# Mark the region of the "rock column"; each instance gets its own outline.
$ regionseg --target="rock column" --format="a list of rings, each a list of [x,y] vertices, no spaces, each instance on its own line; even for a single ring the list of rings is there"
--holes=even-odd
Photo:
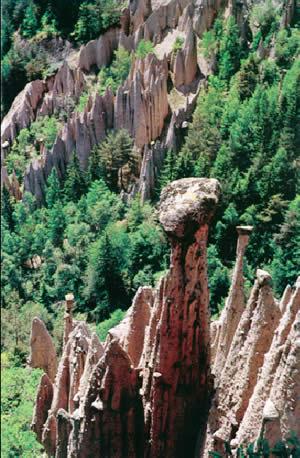
[[[74,297],[72,293],[70,293],[65,296],[65,304],[64,325],[64,335],[63,340],[64,346],[65,346],[69,338],[69,336],[73,329],[73,323],[72,312],[74,305]]]
[[[144,352],[148,357],[145,362],[143,386],[142,390],[144,403],[147,438],[145,456],[150,457],[180,457],[193,456],[200,422],[205,413],[208,387],[209,365],[209,320],[206,248],[209,222],[219,197],[219,183],[215,180],[190,178],[177,181],[166,187],[162,193],[159,213],[160,221],[170,239],[172,248],[170,273],[162,280],[152,312],[151,321],[158,323],[154,337],[145,342]]]
[[[241,317],[246,305],[244,291],[243,262],[244,254],[249,241],[249,237],[252,231],[252,226],[237,226],[238,238],[236,256],[236,262],[229,294],[226,303],[219,320],[217,335],[212,350],[214,356],[215,354],[214,360],[213,373],[218,377],[221,373],[225,363],[236,330]]]

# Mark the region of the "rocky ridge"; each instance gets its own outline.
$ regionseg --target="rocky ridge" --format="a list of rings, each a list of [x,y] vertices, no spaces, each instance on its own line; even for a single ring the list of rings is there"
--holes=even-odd
[[[63,352],[54,381],[44,374],[38,392],[32,427],[49,455],[59,457],[85,457],[92,456],[139,457],[208,457],[210,450],[224,454],[224,442],[230,443],[235,456],[238,446],[253,442],[263,433],[272,445],[289,435],[291,430],[299,435],[299,372],[300,286],[299,279],[295,287],[288,286],[280,302],[273,297],[270,274],[258,269],[254,286],[246,304],[243,289],[243,257],[251,232],[251,227],[243,226],[238,227],[237,259],[229,296],[220,319],[210,323],[209,310],[209,296],[206,268],[206,247],[209,222],[219,197],[220,190],[217,180],[189,178],[173,182],[162,191],[159,210],[159,219],[170,241],[172,249],[169,273],[159,281],[157,288],[144,287],[139,289],[123,321],[109,332],[105,342],[101,343],[95,334],[91,335],[86,323],[72,321],[73,296],[66,297],[65,333]],[[33,330],[31,360],[49,359],[49,350],[35,346],[36,338]]]
[[[140,191],[145,198],[151,195],[154,187],[151,177],[155,178],[164,156],[165,149],[170,143],[170,129],[167,143],[165,126],[170,112],[168,101],[168,82],[170,73],[175,87],[185,95],[188,107],[180,108],[180,119],[186,120],[191,114],[188,100],[190,94],[195,94],[199,86],[200,71],[197,62],[197,37],[210,27],[220,7],[220,1],[216,0],[209,2],[196,0],[191,3],[186,0],[171,0],[164,2],[150,2],[142,0],[130,3],[130,7],[124,9],[119,28],[109,30],[98,39],[91,41],[80,48],[77,59],[66,60],[55,75],[43,81],[39,80],[29,83],[16,98],[9,112],[3,120],[1,128],[1,139],[3,158],[9,153],[9,149],[21,128],[27,127],[39,116],[51,115],[60,110],[69,111],[69,105],[74,106],[80,95],[87,87],[86,78],[94,68],[100,68],[110,63],[114,52],[120,45],[129,51],[134,51],[141,39],[151,40],[155,45],[160,44],[162,48],[160,60],[151,54],[144,61],[134,60],[128,79],[118,90],[115,96],[109,91],[102,97],[96,95],[90,98],[83,113],[73,113],[59,133],[51,151],[42,149],[40,158],[31,161],[24,176],[24,190],[34,194],[38,203],[42,203],[44,185],[53,167],[56,167],[59,177],[63,176],[71,155],[75,150],[82,167],[86,168],[90,151],[93,146],[103,140],[110,129],[126,128],[133,137],[142,157],[139,184],[133,191]],[[183,47],[172,60],[170,52],[164,53],[164,42],[168,33],[173,30],[178,31],[185,38]],[[18,195],[16,183],[7,177],[5,185],[14,195]],[[176,146],[176,136],[173,130],[172,143]],[[179,114],[177,108],[172,115]],[[155,159],[160,148],[159,159]],[[156,145],[152,142],[160,140]]]

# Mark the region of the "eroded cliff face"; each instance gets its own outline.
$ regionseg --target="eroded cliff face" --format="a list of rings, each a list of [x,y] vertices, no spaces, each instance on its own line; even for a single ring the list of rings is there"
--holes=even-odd
[[[220,0],[214,0],[209,2],[197,0],[190,2],[186,0],[150,1],[142,0],[135,2],[129,2],[129,8],[124,9],[119,28],[110,29],[97,40],[93,40],[81,47],[76,56],[68,57],[56,74],[44,80],[30,82],[16,98],[9,112],[3,120],[1,127],[2,159],[9,153],[9,149],[20,130],[28,126],[39,116],[52,115],[61,111],[66,112],[69,118],[58,135],[50,152],[42,147],[40,157],[31,161],[25,174],[23,190],[31,192],[37,199],[38,204],[43,203],[45,183],[54,166],[59,177],[63,177],[68,163],[73,152],[77,154],[82,168],[86,169],[91,149],[105,138],[109,130],[124,128],[129,131],[141,156],[140,174],[137,186],[133,186],[132,193],[139,191],[143,201],[151,196],[157,174],[163,160],[165,150],[171,146],[176,150],[176,131],[173,126],[179,127],[191,116],[193,105],[191,101],[196,94],[204,77],[201,73],[197,57],[197,38],[210,27],[220,7]],[[149,55],[143,60],[135,59],[128,78],[115,95],[109,90],[104,96],[92,95],[85,108],[83,113],[74,112],[74,108],[82,92],[88,88],[88,80],[95,68],[99,69],[111,62],[115,50],[120,46],[130,51],[134,51],[141,39],[151,40],[155,46],[156,55]],[[14,179],[7,177],[3,184],[19,199],[22,195]],[[177,106],[170,105],[170,83],[182,102]],[[172,48],[177,36],[181,36],[184,41],[182,49],[174,55]],[[171,124],[167,125],[172,110]]]

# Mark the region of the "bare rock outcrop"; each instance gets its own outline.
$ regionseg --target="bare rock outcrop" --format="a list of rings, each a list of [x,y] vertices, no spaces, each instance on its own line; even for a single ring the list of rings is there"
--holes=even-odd
[[[297,332],[297,322],[300,322],[296,318],[297,312],[300,306],[300,289],[298,286],[294,291],[281,318],[280,322],[275,332],[269,352],[266,354],[263,366],[252,396],[251,396],[247,410],[240,425],[237,435],[238,442],[251,443],[257,438],[258,425],[263,426],[263,420],[267,419],[270,420],[270,414],[268,414],[268,404],[273,403],[274,397],[278,410],[277,418],[282,417],[282,413],[284,409],[285,402],[289,403],[297,398],[291,396],[280,406],[276,397],[283,398],[283,390],[275,379],[283,376],[282,370],[287,370],[279,367],[285,356],[286,352],[290,350],[291,340],[291,333]],[[269,397],[272,390],[271,401],[268,402]],[[295,420],[295,414],[289,417]],[[294,430],[292,423],[290,430]],[[289,432],[287,427],[284,432]],[[288,348],[284,348],[287,344]],[[276,440],[280,439],[276,436]],[[294,340],[296,342],[296,335]]]
[[[130,357],[134,367],[141,367],[140,361],[143,356],[142,352],[145,336],[145,332],[150,320],[151,311],[154,299],[153,294],[153,289],[150,287],[140,287],[137,292],[133,300],[133,304],[128,311],[124,320],[114,328],[109,331],[112,339],[117,338],[124,349]]]
[[[247,306],[242,315],[233,339],[225,364],[221,373],[216,379],[216,391],[208,422],[208,429],[207,450],[214,450],[219,451],[223,444],[233,439],[234,432],[242,421],[257,382],[259,370],[262,366],[264,361],[264,356],[269,350],[276,327],[277,328],[280,316],[280,310],[274,299],[271,288],[269,274],[263,271],[257,271],[257,279],[251,293]]]
[[[299,401],[300,387],[298,382],[300,361],[299,356],[299,344],[295,343],[299,334],[300,291],[298,281],[294,288],[287,287],[279,304],[274,298],[271,289],[271,276],[265,271],[258,269],[255,283],[246,307],[241,316],[235,331],[225,364],[219,369],[216,363],[225,356],[221,354],[224,349],[220,344],[220,333],[222,318],[211,326],[212,350],[215,355],[215,364],[213,368],[215,379],[215,393],[213,398],[207,425],[206,442],[204,450],[199,456],[209,456],[209,451],[215,451],[225,455],[225,442],[230,443],[235,457],[238,447],[253,443],[262,436],[269,441],[270,446],[274,446],[276,442],[287,439],[292,430],[299,435]],[[227,321],[231,312],[226,306],[221,317]],[[227,327],[230,338],[233,329],[230,322]],[[232,287],[227,304],[232,294]]]
[[[238,237],[236,259],[235,267],[233,272],[232,281],[228,297],[217,324],[215,324],[213,328],[217,328],[216,334],[212,343],[212,351],[213,373],[218,378],[224,366],[235,333],[245,308],[245,299],[243,283],[244,283],[243,272],[243,259],[245,251],[249,241],[249,236],[252,231],[252,227],[246,226],[237,226]]]
[[[1,144],[7,141],[11,144],[21,129],[28,127],[35,118],[38,105],[41,101],[46,90],[46,85],[44,81],[40,80],[36,80],[27,84],[23,90],[16,97],[9,111],[1,123]]]
[[[39,442],[43,441],[42,440],[42,436],[44,425],[47,419],[48,415],[48,410],[50,409],[53,397],[53,385],[46,372],[42,377],[39,385],[34,409],[33,418],[31,425],[31,428],[35,433]]]
[[[30,339],[30,346],[31,350],[30,355],[28,361],[29,366],[35,368],[39,368],[43,369],[48,376],[52,383],[54,380],[57,368],[57,360],[55,347],[52,340],[51,336],[47,330],[45,325],[42,320],[37,317],[35,317],[32,322],[32,325]]]
[[[161,134],[164,124],[165,119],[168,114],[169,109],[167,95],[167,87],[168,67],[166,59],[159,61],[154,54],[150,54],[144,59],[137,59],[131,69],[130,75],[124,85],[118,89],[114,108],[114,127],[117,129],[126,128],[133,137],[137,147],[142,147],[154,140]]]
[[[206,265],[206,246],[209,222],[218,201],[220,191],[218,181],[211,179],[190,179],[177,180],[165,188],[161,195],[159,217],[161,223],[171,242],[172,248],[170,272],[160,283],[150,320],[150,327],[157,326],[154,333],[149,333],[144,349],[146,355],[143,379],[143,399],[145,411],[146,441],[146,456],[159,457],[190,456],[195,448],[200,421],[205,412],[209,375],[209,330],[208,291]]]
[[[120,30],[115,28],[108,30],[105,34],[101,35],[99,39],[89,41],[87,44],[82,46],[79,53],[78,61],[78,65],[80,69],[86,71],[90,71],[92,66],[96,66],[100,68],[109,64],[112,58],[113,53],[118,47],[119,42]]]
[[[277,412],[277,417],[267,418],[264,414],[263,430],[264,436],[269,442],[271,446],[274,446],[278,440],[287,439],[293,431],[298,438],[300,435],[300,426],[299,422],[300,414],[300,349],[299,341],[300,337],[300,311],[298,311],[292,326],[288,337],[284,345],[280,361],[275,375],[270,394],[269,401],[273,404],[275,412]]]
[[[67,107],[68,101],[71,98],[76,102],[83,91],[86,85],[83,73],[79,68],[72,69],[68,64],[66,60],[64,62],[57,72],[55,76],[49,79],[47,83],[49,90],[44,96],[41,106],[38,110],[37,114],[43,116],[48,115],[50,116],[57,111]]]
[[[83,74],[79,68],[71,69],[65,60],[55,75],[43,80],[35,80],[27,84],[23,90],[16,97],[9,111],[1,123],[1,145],[7,142],[11,145],[21,129],[28,127],[35,120],[38,115],[52,115],[56,110],[63,109],[72,97],[76,102],[85,87],[85,82]],[[6,148],[2,148],[3,154],[5,154]]]
[[[198,69],[197,58],[197,48],[196,35],[193,29],[191,20],[189,20],[187,24],[188,31],[187,32],[183,48],[178,51],[173,59],[172,65],[174,86],[177,88],[182,88],[182,86],[188,86],[195,80],[197,73]]]
[[[59,177],[63,177],[68,163],[75,150],[82,168],[86,170],[90,152],[93,147],[104,139],[108,130],[126,128],[135,140],[136,146],[142,148],[160,135],[164,126],[164,122],[169,110],[167,95],[167,80],[168,70],[166,61],[160,61],[153,55],[149,55],[143,60],[137,59],[131,70],[130,74],[124,84],[118,90],[115,98],[109,88],[103,96],[96,94],[95,98],[90,98],[83,113],[74,112],[57,137],[51,151],[45,150],[41,157],[31,162],[24,177],[24,190],[33,193],[40,204],[44,198],[43,192],[47,179],[53,167],[55,167]]]

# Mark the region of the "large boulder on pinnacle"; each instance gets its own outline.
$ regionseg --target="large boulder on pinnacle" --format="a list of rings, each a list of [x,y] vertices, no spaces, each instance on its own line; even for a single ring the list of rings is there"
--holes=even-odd
[[[169,237],[183,238],[195,232],[199,226],[208,223],[214,211],[220,195],[220,187],[219,183],[216,179],[200,178],[185,178],[173,182],[164,188],[161,194],[159,214],[159,219]]]

